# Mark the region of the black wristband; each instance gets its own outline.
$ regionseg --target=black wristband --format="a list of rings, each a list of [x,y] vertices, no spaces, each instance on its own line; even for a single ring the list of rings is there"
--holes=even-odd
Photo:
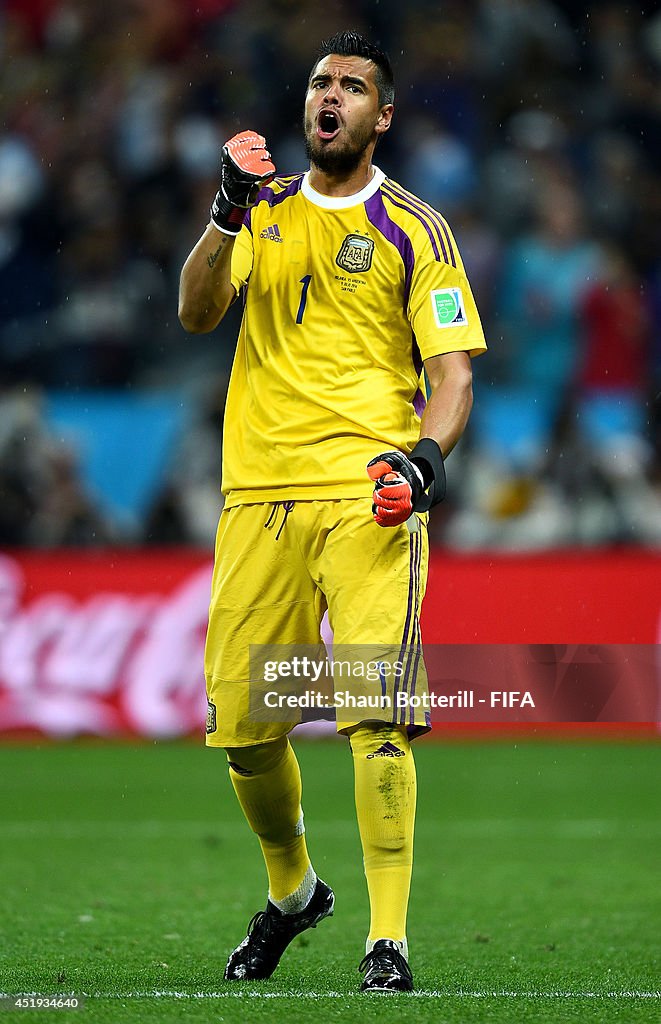
[[[419,440],[408,458],[420,469],[425,485],[425,490],[415,505],[415,511],[424,512],[441,502],[445,496],[446,490],[446,477],[441,449],[437,442],[430,438],[425,437]]]
[[[246,212],[246,208],[237,206],[225,198],[220,190],[216,195],[212,204],[210,212],[211,219],[218,229],[227,234],[238,234],[241,228]]]

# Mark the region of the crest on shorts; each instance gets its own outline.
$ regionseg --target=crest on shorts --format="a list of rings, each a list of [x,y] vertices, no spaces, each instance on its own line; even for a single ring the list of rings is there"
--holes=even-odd
[[[208,704],[206,720],[206,734],[208,734],[216,731],[217,726],[216,721],[216,706],[212,701],[208,700]]]
[[[369,271],[371,267],[374,249],[374,241],[366,236],[358,234],[349,234],[345,238],[336,257],[336,265],[350,273],[357,273]]]

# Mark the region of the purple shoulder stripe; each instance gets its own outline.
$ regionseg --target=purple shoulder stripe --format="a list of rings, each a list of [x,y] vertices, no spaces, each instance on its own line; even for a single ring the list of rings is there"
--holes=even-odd
[[[369,221],[382,235],[396,247],[400,254],[405,268],[405,283],[403,299],[404,313],[407,310],[415,263],[415,255],[411,241],[406,232],[389,217],[379,189],[377,192],[365,202],[364,206]],[[412,330],[412,359],[417,374],[421,374],[423,362],[414,332]],[[419,392],[414,401],[414,408],[416,399],[424,397]]]
[[[388,180],[388,184],[397,192],[401,194],[402,198],[427,216],[435,224],[442,234],[446,241],[452,264],[456,268],[456,261],[451,234],[447,223],[443,217],[435,208],[404,188],[400,184]]]
[[[435,234],[430,224],[414,209],[410,205],[396,199],[390,191],[384,188],[384,194],[388,201],[398,208],[402,209],[416,217],[424,227],[430,241],[435,258],[439,262],[448,262],[447,253],[440,235]],[[436,241],[440,242],[443,253],[443,258],[442,258]]]
[[[388,178],[384,185],[389,190],[385,193],[392,202],[418,217],[425,225],[429,234],[428,222],[435,228],[437,237],[440,242],[446,264],[450,262],[455,269],[457,265],[451,237],[447,224],[442,216],[432,207],[398,185]]]
[[[294,176],[287,186],[281,192],[276,192],[269,186],[263,187],[258,193],[255,205],[265,200],[271,208],[275,206],[294,195],[300,190],[303,178],[302,174]]]
[[[364,206],[369,222],[390,242],[396,247],[403,261],[405,273],[404,299],[403,304],[406,311],[410,292],[415,260],[413,247],[410,239],[403,229],[390,218],[387,212],[379,189],[365,202]]]

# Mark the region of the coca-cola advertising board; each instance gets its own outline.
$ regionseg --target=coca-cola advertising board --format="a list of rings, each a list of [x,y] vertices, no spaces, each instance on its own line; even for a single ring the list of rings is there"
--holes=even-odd
[[[84,735],[166,737],[203,734],[207,709],[203,673],[203,652],[212,568],[209,552],[183,550],[89,552],[19,552],[0,555],[0,734],[13,735],[36,732],[57,738]],[[433,551],[423,618],[425,644],[448,645],[458,659],[458,644],[484,649],[485,664],[494,663],[496,645],[543,646],[548,661],[550,645],[557,645],[559,661],[567,661],[569,645],[578,645],[584,658],[587,645],[596,645],[593,661],[600,662],[599,645],[617,645],[619,662],[627,662],[627,644],[646,665],[634,707],[626,708],[632,668],[613,705],[622,721],[637,721],[644,706],[646,722],[655,718],[650,708],[658,706],[649,691],[657,683],[651,672],[660,637],[661,593],[661,554],[641,552],[461,557]],[[520,651],[503,651],[497,657],[520,657]],[[481,663],[472,658],[470,672],[479,674]],[[566,710],[557,712],[559,721],[572,721]]]

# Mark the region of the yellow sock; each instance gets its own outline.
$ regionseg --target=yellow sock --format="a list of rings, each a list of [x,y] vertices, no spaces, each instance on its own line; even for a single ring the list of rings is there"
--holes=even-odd
[[[390,938],[403,943],[406,950],[406,924],[412,866],[414,822],[416,799],[416,777],[413,756],[405,729],[392,725],[361,725],[349,735],[354,761],[356,810],[363,851],[365,872],[369,895],[371,918],[368,941],[383,938]]]
[[[312,871],[305,841],[301,803],[302,786],[299,765],[287,738],[254,746],[227,749],[230,778],[248,823],[259,839],[268,875],[270,899],[280,901],[295,894],[296,898],[291,905],[280,908],[288,912],[296,911],[298,898],[304,905],[311,895],[316,877]]]

